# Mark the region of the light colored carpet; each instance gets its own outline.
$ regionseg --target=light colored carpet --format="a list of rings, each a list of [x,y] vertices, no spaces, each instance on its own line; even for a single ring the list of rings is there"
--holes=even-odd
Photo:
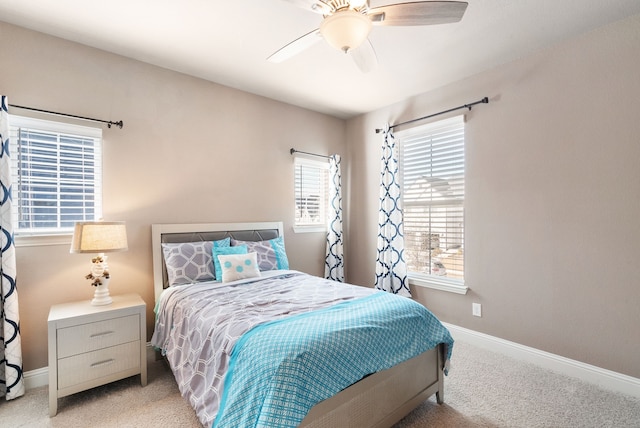
[[[426,401],[393,428],[444,427],[504,427],[531,428],[535,427],[582,428],[623,427],[640,428],[640,399],[603,390],[589,384],[461,342],[456,342],[450,375],[445,379],[445,405],[437,405],[433,398]],[[8,402],[0,401],[0,428],[25,427],[98,427],[102,428],[119,427],[201,427],[192,409],[180,396],[173,376],[163,361],[149,361],[148,386],[141,388],[138,376],[59,399],[57,417],[48,417],[48,388],[42,387],[28,391],[24,397]]]

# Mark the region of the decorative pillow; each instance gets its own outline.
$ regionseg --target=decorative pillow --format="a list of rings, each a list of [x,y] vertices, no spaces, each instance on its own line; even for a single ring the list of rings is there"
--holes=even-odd
[[[212,256],[212,247],[229,247],[230,243],[230,237],[219,241],[205,241],[182,243],[162,243],[162,249],[169,282],[169,286],[189,284],[204,281],[215,280]]]
[[[249,253],[228,255],[219,255],[218,258],[220,262],[222,271],[222,282],[227,282],[260,276],[260,272],[257,263],[257,255],[254,251]]]
[[[280,269],[289,269],[288,259],[286,254],[283,237],[279,237],[270,240],[253,242],[251,241],[240,241],[232,239],[231,242],[231,248],[240,245],[246,245],[248,249],[248,252],[256,252],[258,264],[260,271]]]
[[[219,248],[222,247],[229,247],[230,245],[230,238],[228,237],[221,240],[213,241],[213,247]]]
[[[248,251],[247,246],[243,245],[238,246],[228,247],[213,247],[212,250],[213,263],[215,271],[215,276],[217,280],[222,280],[222,272],[220,263],[219,256],[235,254],[246,254]]]

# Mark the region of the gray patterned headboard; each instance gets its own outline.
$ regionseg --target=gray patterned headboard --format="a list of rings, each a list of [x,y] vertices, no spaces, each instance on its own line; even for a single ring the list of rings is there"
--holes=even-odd
[[[248,241],[258,241],[272,239],[283,235],[283,222],[256,222],[254,223],[215,223],[193,224],[152,224],[152,246],[154,281],[154,293],[156,302],[161,293],[167,286],[167,274],[162,251],[162,243],[174,243],[208,241],[220,240],[229,237],[239,240]]]

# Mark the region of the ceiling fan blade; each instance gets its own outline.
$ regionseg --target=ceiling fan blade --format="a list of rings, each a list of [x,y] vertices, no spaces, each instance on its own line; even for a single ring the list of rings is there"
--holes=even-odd
[[[320,14],[331,14],[332,9],[325,1],[319,0],[283,0],[285,1],[307,10]]]
[[[294,56],[307,49],[317,42],[323,39],[323,38],[318,28],[291,42],[280,49],[267,58],[268,61],[275,63],[280,63]]]
[[[357,48],[350,50],[349,53],[357,66],[363,73],[368,73],[372,71],[376,68],[378,63],[376,54],[371,42],[367,39]]]
[[[420,2],[402,3],[393,4],[369,9],[367,13],[374,25],[401,26],[433,25],[458,22],[462,19],[468,4],[467,2],[451,1],[418,1]]]

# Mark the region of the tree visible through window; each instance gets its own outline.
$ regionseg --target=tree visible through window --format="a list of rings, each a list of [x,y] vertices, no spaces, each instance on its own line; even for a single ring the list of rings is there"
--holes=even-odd
[[[101,129],[12,116],[10,120],[11,132],[13,195],[17,234],[52,234],[72,231],[76,221],[94,220],[101,217],[102,205],[102,172]]]
[[[402,204],[404,217],[405,255],[408,271],[419,277],[432,277],[447,278],[464,281],[464,187],[465,181],[464,158],[464,124],[462,116],[407,130],[397,134],[401,149]]]

